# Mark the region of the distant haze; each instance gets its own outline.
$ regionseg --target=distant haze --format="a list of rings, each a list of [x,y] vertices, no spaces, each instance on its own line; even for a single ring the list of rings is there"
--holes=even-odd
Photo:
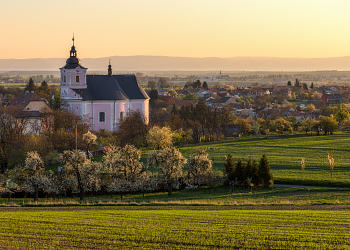
[[[81,59],[81,65],[88,68],[91,71],[107,71],[108,62],[110,58],[114,74],[115,73],[128,71],[132,72],[141,71],[219,71],[304,71],[329,70],[336,70],[345,71],[350,70],[350,57],[314,58],[286,58],[264,57],[243,57],[221,58],[210,57],[204,58],[180,57],[152,56],[112,56],[114,57],[94,58],[85,58]],[[0,59],[0,71],[59,71],[59,68],[65,65],[66,58],[58,58],[46,59],[36,58],[34,59]]]

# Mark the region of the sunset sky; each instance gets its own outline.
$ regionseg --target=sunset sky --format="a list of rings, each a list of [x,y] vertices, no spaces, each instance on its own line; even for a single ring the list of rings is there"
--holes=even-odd
[[[36,0],[2,0],[0,7],[1,32],[0,47],[0,59],[16,58],[67,58],[72,42],[72,34],[75,33],[75,44],[80,58],[93,58],[113,56],[152,55],[191,57],[225,57],[248,56],[293,57],[313,58],[350,56],[350,0],[295,0],[291,1],[277,0],[135,0],[126,1],[112,0],[64,0],[58,1]]]

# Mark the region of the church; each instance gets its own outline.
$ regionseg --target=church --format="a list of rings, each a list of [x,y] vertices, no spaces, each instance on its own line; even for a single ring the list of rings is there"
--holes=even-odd
[[[148,122],[149,116],[149,98],[140,85],[135,75],[112,75],[112,67],[109,62],[108,75],[87,75],[87,68],[83,67],[78,57],[74,44],[74,36],[73,38],[73,45],[70,51],[70,56],[66,61],[66,65],[60,69],[61,77],[60,94],[62,101],[67,108],[69,110],[80,116],[85,116],[90,118],[93,131],[105,130],[112,131],[116,131],[119,121],[130,111],[139,111],[144,117],[146,122]]]

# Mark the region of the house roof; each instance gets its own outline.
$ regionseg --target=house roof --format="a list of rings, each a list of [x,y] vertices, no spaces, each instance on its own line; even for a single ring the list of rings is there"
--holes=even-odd
[[[146,93],[139,84],[135,75],[112,75],[111,77],[107,75],[86,75],[87,89],[74,89],[75,92],[82,96],[83,101],[100,100],[117,100],[140,99],[150,99]]]
[[[41,98],[33,92],[24,92],[14,98],[8,106],[18,107],[25,108],[28,104],[29,102],[34,101],[43,101],[42,98]]]
[[[341,98],[340,94],[324,94],[324,97],[327,99],[341,99],[342,97]]]
[[[175,103],[178,107],[187,106],[195,105],[197,102],[198,101],[190,100],[176,100]]]
[[[159,99],[169,105],[174,104],[176,100],[175,98],[171,96],[161,95],[160,94]]]

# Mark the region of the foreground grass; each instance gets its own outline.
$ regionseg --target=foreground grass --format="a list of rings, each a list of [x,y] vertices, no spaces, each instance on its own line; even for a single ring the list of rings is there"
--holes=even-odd
[[[173,196],[169,197],[166,192],[161,192],[145,194],[144,198],[142,194],[133,194],[123,195],[123,199],[119,196],[93,196],[95,197],[86,196],[84,201],[80,202],[78,198],[71,198],[49,199],[41,198],[38,203],[34,203],[32,198],[22,198],[9,200],[5,198],[0,199],[0,206],[19,206],[23,207],[30,206],[44,206],[48,207],[53,206],[121,206],[125,205],[148,206],[156,206],[160,205],[165,206],[169,205],[186,206],[212,205],[219,206],[229,205],[232,206],[255,206],[294,205],[300,205],[309,206],[329,204],[328,205],[350,204],[350,199],[349,190],[312,189],[298,188],[290,188],[278,187],[271,189],[253,189],[253,192],[249,189],[241,189],[235,188],[232,194],[227,187],[219,186],[211,194],[208,188],[202,188],[189,191],[183,190],[173,192]]]
[[[222,210],[206,211],[207,207],[199,207],[195,210],[152,208],[145,210],[123,208],[122,209],[107,208],[83,209],[53,209],[49,212],[39,208],[20,208],[2,208],[0,215],[1,232],[0,237],[0,244],[3,248],[36,249],[127,249],[139,248],[146,249],[348,249],[350,242],[350,233],[348,229],[350,224],[350,214],[346,211],[305,211],[247,210]]]
[[[350,144],[350,134],[344,133],[340,134],[315,136],[278,138],[258,139],[238,139],[234,141],[229,141],[189,145],[179,148],[181,152],[185,157],[189,157],[197,147],[201,146],[205,148],[213,162],[213,168],[220,170],[224,169],[223,163],[227,154],[231,153],[235,159],[241,158],[245,160],[251,159],[259,161],[264,152],[270,162],[270,166],[276,183],[283,184],[293,184],[341,187],[350,187],[350,156],[349,152]],[[333,173],[333,180],[331,183],[331,173],[327,166],[327,152],[334,150],[335,165]],[[306,158],[305,179],[304,182],[300,164],[302,158]],[[143,151],[142,160],[146,163],[148,149]]]

